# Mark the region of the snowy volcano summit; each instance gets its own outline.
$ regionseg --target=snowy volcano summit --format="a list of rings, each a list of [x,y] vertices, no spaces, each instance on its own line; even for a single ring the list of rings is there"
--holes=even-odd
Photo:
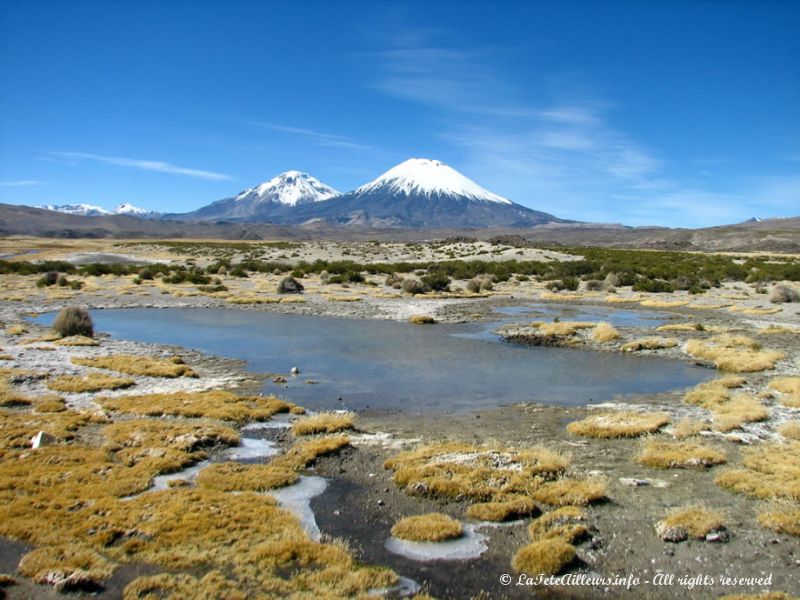
[[[447,165],[437,160],[412,158],[394,167],[373,181],[356,189],[353,194],[388,193],[400,196],[452,197],[469,201],[488,202],[511,205],[511,201],[487,190]]]
[[[336,190],[308,174],[291,169],[261,184],[244,190],[235,196],[220,200],[184,216],[193,220],[215,219],[220,220],[271,220],[276,219],[289,208],[326,201],[339,195]]]

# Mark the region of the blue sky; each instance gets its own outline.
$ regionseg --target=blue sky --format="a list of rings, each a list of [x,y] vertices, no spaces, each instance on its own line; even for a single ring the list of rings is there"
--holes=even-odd
[[[353,189],[409,157],[438,158],[495,192],[530,207],[579,220],[699,227],[758,217],[800,215],[800,2],[673,1],[669,2],[296,2],[171,0],[41,2],[36,0],[0,0],[0,202],[31,204],[85,202],[110,207],[125,201],[159,211],[189,211],[292,169],[304,170],[342,191]]]

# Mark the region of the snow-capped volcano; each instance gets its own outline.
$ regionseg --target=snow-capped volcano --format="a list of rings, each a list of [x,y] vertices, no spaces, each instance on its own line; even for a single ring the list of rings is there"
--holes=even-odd
[[[449,196],[472,201],[491,202],[510,205],[511,201],[487,190],[447,165],[437,160],[412,158],[394,167],[371,182],[356,189],[353,194],[363,194],[381,191],[404,196]]]
[[[308,174],[295,170],[285,172],[259,185],[247,189],[234,196],[220,200],[190,213],[171,217],[192,220],[235,220],[266,221],[277,220],[285,213],[296,207],[321,203],[340,195],[336,190]]]
[[[340,194],[339,192],[306,173],[292,170],[283,173],[262,184],[245,190],[235,197],[235,201],[246,201],[271,202],[292,206],[302,204],[327,200]]]
[[[154,211],[146,210],[148,209],[141,208],[129,203],[121,203],[113,210],[114,214],[121,214],[134,216],[138,216],[151,215]]]

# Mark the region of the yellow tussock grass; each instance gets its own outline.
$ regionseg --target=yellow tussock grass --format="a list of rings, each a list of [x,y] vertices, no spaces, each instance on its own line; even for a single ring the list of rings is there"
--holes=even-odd
[[[232,296],[225,299],[225,301],[231,304],[237,305],[260,304],[271,304],[278,303],[282,300],[280,298],[264,296]]]
[[[640,304],[645,307],[668,308],[676,307],[685,306],[689,304],[689,300],[670,300],[648,299],[644,299]]]
[[[225,492],[236,491],[244,491],[261,492],[287,486],[296,482],[298,478],[297,472],[291,469],[277,467],[271,464],[245,464],[234,462],[224,462],[210,465],[201,470],[197,476],[196,481],[197,485]]]
[[[540,334],[547,337],[566,336],[571,336],[575,334],[581,329],[589,329],[594,327],[594,323],[587,322],[556,321],[558,322],[535,322],[530,325],[538,328]]]
[[[75,574],[79,574],[85,583],[97,583],[107,578],[113,573],[114,565],[89,547],[71,543],[57,545],[39,547],[25,554],[19,562],[19,572],[39,584],[54,583],[65,579]]]
[[[794,334],[800,334],[800,329],[797,329],[784,326],[774,325],[770,325],[765,328],[758,331],[758,333],[762,334],[771,335]]]
[[[138,355],[114,355],[101,357],[73,357],[71,360],[73,364],[116,371],[131,375],[172,378],[181,377],[197,377],[190,367],[182,362],[165,359],[159,359]]]
[[[612,341],[620,337],[620,335],[617,329],[611,324],[604,322],[600,322],[592,329],[591,338],[598,343],[604,343]]]
[[[573,434],[587,437],[604,438],[636,437],[644,434],[653,433],[669,422],[669,416],[665,413],[643,413],[632,411],[611,411],[589,416],[579,421],[575,421],[567,425],[567,431]]]
[[[54,394],[46,394],[36,398],[34,402],[34,408],[37,413],[54,413],[66,411],[66,405],[64,399]]]
[[[28,406],[33,403],[33,399],[22,394],[17,391],[14,386],[10,386],[4,381],[0,380],[0,407],[9,407]]]
[[[204,417],[240,423],[251,421],[267,421],[275,414],[289,412],[294,405],[272,396],[241,396],[222,390],[214,390],[202,392],[179,392],[164,394],[131,395],[114,398],[99,398],[98,402],[106,409],[114,411],[145,416],[177,416],[193,418]]]
[[[720,370],[732,372],[754,372],[773,369],[776,363],[785,356],[782,352],[771,350],[763,350],[758,342],[744,336],[721,335],[707,340],[688,340],[686,347],[687,353],[700,360],[712,363]]]
[[[769,384],[769,387],[782,393],[791,394],[800,394],[800,377],[796,376],[791,377],[781,377],[772,379]]]
[[[225,578],[220,572],[215,570],[208,573],[201,578],[185,574],[166,573],[150,576],[139,577],[129,583],[123,591],[123,600],[153,600],[157,599],[172,600],[179,600],[187,598],[192,598],[236,600],[244,600],[248,596],[235,582]]]
[[[730,389],[740,387],[746,384],[746,379],[739,376],[728,376],[699,384],[694,388],[685,394],[684,399],[685,403],[696,405],[704,408],[711,409],[724,403],[730,399]]]
[[[76,347],[99,346],[99,342],[92,338],[80,335],[71,336],[56,340],[54,342],[57,346]]]
[[[435,318],[429,315],[416,314],[409,317],[409,322],[413,324],[436,324]]]
[[[678,342],[675,338],[649,337],[635,340],[626,343],[619,349],[623,352],[632,352],[644,350],[651,350],[671,348],[677,346]]]
[[[6,328],[6,334],[16,336],[22,335],[28,332],[28,329],[23,325],[20,324],[11,325]]]
[[[294,304],[305,303],[306,299],[301,296],[285,296],[280,299],[280,304]]]
[[[0,411],[0,455],[5,449],[14,448],[30,448],[30,438],[40,431],[44,431],[60,441],[67,441],[73,439],[80,428],[92,422],[92,417],[87,413],[80,414],[73,412],[41,415],[30,413],[13,413],[6,411]]]
[[[583,510],[575,506],[565,506],[546,513],[531,522],[528,528],[528,532],[531,540],[536,541],[550,539],[559,539],[567,543],[575,543],[588,535],[587,516]]]
[[[612,303],[625,303],[638,302],[641,300],[641,296],[637,295],[630,297],[623,297],[615,295],[610,295],[605,298],[605,302]]]
[[[332,433],[354,429],[355,413],[345,413],[323,412],[295,421],[292,427],[292,432],[296,435],[309,435],[321,433]]]
[[[796,507],[786,506],[760,512],[757,516],[757,520],[760,525],[781,534],[786,534],[796,536],[800,536],[800,508]]]
[[[645,441],[635,458],[640,464],[655,468],[706,468],[726,462],[726,457],[724,453],[702,444],[689,441],[675,441],[655,439]]]
[[[454,539],[461,537],[463,532],[461,523],[445,514],[439,513],[430,513],[403,518],[394,525],[391,530],[392,535],[403,540],[419,542],[437,542]]]
[[[730,312],[738,313],[748,315],[764,315],[775,314],[782,311],[782,308],[778,307],[768,308],[755,308],[740,306],[733,306],[729,308]]]
[[[71,393],[75,393],[94,392],[102,390],[113,390],[127,388],[135,385],[135,380],[128,378],[121,378],[99,373],[91,373],[85,377],[75,376],[61,376],[48,382],[47,387],[55,391]]]
[[[796,440],[800,440],[800,420],[795,420],[793,421],[789,421],[783,424],[778,428],[778,432],[786,438]]]
[[[700,433],[700,432],[708,430],[708,425],[701,421],[685,418],[674,424],[672,434],[676,439],[681,439],[694,436]]]
[[[576,552],[574,546],[558,538],[535,541],[519,549],[512,558],[512,566],[516,572],[525,574],[529,576],[544,575],[557,575],[569,566],[576,558]]]
[[[338,435],[340,436],[324,436],[295,443],[284,453],[271,460],[269,464],[277,469],[293,470],[297,471],[311,465],[320,457],[336,453],[350,444],[348,436]]]
[[[718,304],[689,304],[688,308],[700,310],[713,310],[725,308],[731,306],[730,303],[722,303]]]
[[[690,538],[695,539],[705,539],[706,534],[724,529],[724,517],[720,512],[700,505],[692,505],[678,508],[672,511],[663,519],[656,524],[655,528],[660,538],[666,541],[680,542]]]
[[[326,298],[327,300],[335,302],[357,302],[363,299],[359,296],[335,295],[327,295]]]
[[[547,300],[566,301],[579,300],[587,296],[583,294],[559,293],[543,292],[539,295],[542,300]]]
[[[533,499],[523,496],[518,497],[511,497],[507,500],[492,502],[485,502],[473,504],[468,507],[467,514],[470,518],[485,521],[500,522],[522,518],[531,516],[537,513],[538,509]]]
[[[727,432],[740,427],[746,423],[763,421],[767,419],[768,415],[767,409],[754,397],[748,394],[737,394],[728,401],[713,408],[714,416],[713,425],[716,430],[722,432]]]
[[[565,477],[552,481],[546,481],[528,492],[535,501],[558,507],[569,506],[584,506],[605,499],[607,486],[605,479],[598,477],[590,477],[580,478]]]
[[[766,500],[788,499],[794,502],[800,502],[800,441],[790,441],[786,443],[764,443],[744,451],[741,468],[729,469],[722,472],[715,479],[716,484],[731,491]]]

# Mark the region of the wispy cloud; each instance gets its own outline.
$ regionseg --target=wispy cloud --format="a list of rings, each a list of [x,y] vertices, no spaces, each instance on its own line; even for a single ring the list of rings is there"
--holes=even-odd
[[[148,171],[152,171],[211,180],[231,180],[231,176],[211,171],[178,166],[167,162],[161,161],[136,159],[114,156],[108,156],[79,152],[51,152],[50,155],[64,159],[79,162],[85,160]]]
[[[17,180],[13,181],[0,181],[0,187],[25,187],[43,185],[44,183],[43,181],[35,180]]]
[[[343,136],[318,131],[310,129],[284,125],[267,122],[253,121],[249,121],[249,123],[256,126],[303,137],[316,143],[323,146],[350,149],[363,150],[370,149],[370,146],[355,142],[348,138]]]

